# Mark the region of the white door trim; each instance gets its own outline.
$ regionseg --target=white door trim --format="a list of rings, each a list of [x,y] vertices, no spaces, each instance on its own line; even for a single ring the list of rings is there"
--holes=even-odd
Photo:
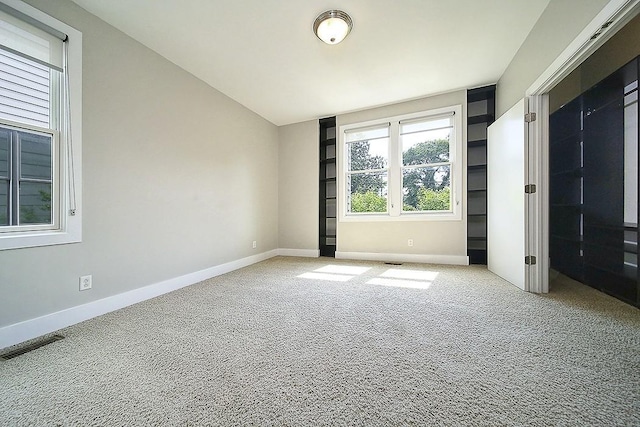
[[[547,293],[549,288],[548,279],[549,265],[548,240],[549,216],[548,205],[549,185],[548,152],[549,147],[548,140],[548,94],[529,96],[529,112],[536,112],[536,120],[528,125],[527,168],[528,183],[536,186],[535,193],[527,195],[527,253],[536,257],[536,264],[527,266],[527,272],[530,292],[539,293]]]

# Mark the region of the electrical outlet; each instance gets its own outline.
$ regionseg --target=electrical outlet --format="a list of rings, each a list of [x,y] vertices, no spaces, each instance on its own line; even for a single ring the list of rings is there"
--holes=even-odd
[[[81,276],[79,279],[79,289],[80,291],[87,290],[92,288],[92,277],[91,275],[87,275],[85,276]]]
[[[257,248],[257,241],[253,241],[252,246],[254,249]]]
[[[408,239],[408,246],[411,247],[412,247],[414,242],[413,239]]]

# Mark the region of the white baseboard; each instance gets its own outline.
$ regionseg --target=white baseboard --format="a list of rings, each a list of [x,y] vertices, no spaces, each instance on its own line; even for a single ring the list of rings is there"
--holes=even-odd
[[[405,262],[418,263],[439,264],[462,265],[469,265],[469,260],[468,256],[442,255],[405,254],[379,253],[351,252],[336,251],[335,256],[338,259],[365,260],[389,262]]]
[[[280,248],[278,251],[278,255],[282,256],[295,257],[305,257],[316,258],[320,256],[319,250],[315,249],[297,249]]]
[[[160,282],[130,291],[32,319],[0,328],[0,349],[32,339],[107,313],[159,296],[202,281],[217,276],[242,268],[279,255],[279,250],[275,249],[270,251],[237,260]]]

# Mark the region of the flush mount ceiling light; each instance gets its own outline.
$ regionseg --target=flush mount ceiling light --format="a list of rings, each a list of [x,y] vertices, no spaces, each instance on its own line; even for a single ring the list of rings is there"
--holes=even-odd
[[[316,19],[313,26],[314,32],[320,40],[331,45],[340,43],[348,35],[351,30],[353,25],[351,17],[343,11],[339,10],[329,10],[319,15]]]

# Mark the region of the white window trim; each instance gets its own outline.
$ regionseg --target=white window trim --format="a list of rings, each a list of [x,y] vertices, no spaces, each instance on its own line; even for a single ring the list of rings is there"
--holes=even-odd
[[[82,242],[82,33],[66,24],[18,0],[1,0],[7,5],[43,23],[68,35],[68,64],[70,101],[71,131],[73,138],[73,152],[68,157],[69,143],[68,139],[63,137],[59,139],[60,167],[59,173],[60,193],[59,202],[61,203],[59,228],[52,230],[30,230],[0,233],[0,250],[73,243]],[[75,186],[75,215],[71,215],[69,205],[71,172]]]
[[[338,222],[421,221],[462,221],[463,179],[463,129],[462,104],[442,108],[344,125],[339,127],[338,148],[337,198],[338,202]],[[402,195],[397,193],[400,188],[401,178],[401,147],[397,140],[393,142],[390,140],[399,138],[399,121],[423,118],[427,119],[436,116],[441,116],[448,113],[454,113],[454,127],[451,156],[452,168],[451,172],[452,182],[452,212],[402,212]],[[346,156],[345,132],[350,130],[386,124],[390,122],[389,185],[388,190],[389,206],[393,203],[394,207],[385,213],[347,213],[346,194],[345,182],[346,166],[345,162]],[[391,168],[391,163],[397,166]],[[390,149],[396,146],[396,150]]]

